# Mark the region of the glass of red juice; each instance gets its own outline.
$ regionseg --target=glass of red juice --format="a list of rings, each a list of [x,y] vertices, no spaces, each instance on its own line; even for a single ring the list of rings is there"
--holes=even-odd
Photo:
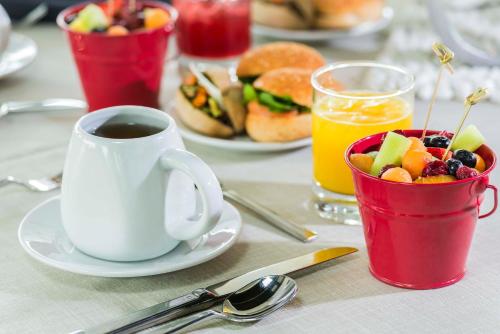
[[[251,43],[250,32],[250,0],[173,0],[174,7],[179,11],[179,17],[177,23],[176,37],[179,50],[181,55],[189,57],[202,58],[213,60],[222,59],[227,59],[239,56],[249,48]]]

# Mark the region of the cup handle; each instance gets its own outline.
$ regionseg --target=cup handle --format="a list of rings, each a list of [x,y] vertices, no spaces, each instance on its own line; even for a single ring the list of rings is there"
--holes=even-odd
[[[494,204],[492,209],[487,213],[479,216],[479,219],[482,219],[487,217],[493,214],[496,210],[498,206],[498,190],[495,186],[491,185],[487,185],[486,189],[490,188],[489,189],[493,190],[494,194]]]
[[[171,149],[164,153],[160,159],[161,166],[167,170],[178,170],[184,173],[193,180],[199,191],[202,203],[202,212],[198,219],[176,219],[165,224],[166,231],[174,238],[178,240],[187,240],[196,238],[210,231],[216,224],[219,220],[223,209],[223,196],[220,184],[215,175],[208,165],[197,156],[184,150],[178,149]]]

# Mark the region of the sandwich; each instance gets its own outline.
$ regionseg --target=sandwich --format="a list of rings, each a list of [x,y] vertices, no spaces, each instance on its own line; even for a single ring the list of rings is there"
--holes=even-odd
[[[316,20],[316,27],[324,29],[344,29],[351,28],[365,22],[374,21],[380,18],[384,4],[384,0],[312,0],[318,13],[318,16]]]
[[[252,84],[246,83],[243,89],[244,101],[247,106],[248,112],[245,123],[247,134],[254,140],[260,142],[287,142],[311,136],[311,108],[313,100],[313,89],[310,82],[312,70],[296,68],[282,68],[267,72],[261,76]]]
[[[252,18],[253,22],[261,25],[278,28],[287,29],[307,29],[313,27],[315,13],[314,12],[314,6],[312,0],[252,0]]]
[[[232,83],[228,71],[221,69],[210,69],[203,73],[208,80],[216,87],[220,90],[222,101],[219,101],[208,93],[209,89],[200,84],[195,76],[192,74],[187,75],[176,93],[176,105],[177,113],[184,124],[190,128],[200,133],[213,137],[228,138],[240,133],[244,132],[246,112],[243,103],[243,96],[241,86]]]
[[[236,71],[238,78],[244,83],[251,83],[258,77],[263,74],[272,70],[286,67],[313,70],[325,65],[325,60],[319,52],[312,48],[302,44],[290,42],[274,42],[258,47],[246,52],[241,58]]]

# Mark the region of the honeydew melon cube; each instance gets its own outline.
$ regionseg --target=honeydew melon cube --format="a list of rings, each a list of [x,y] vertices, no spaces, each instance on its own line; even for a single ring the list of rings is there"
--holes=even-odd
[[[459,133],[454,142],[451,148],[454,151],[459,149],[463,149],[472,152],[476,151],[481,145],[485,143],[485,139],[478,129],[475,125],[469,125],[463,130]]]
[[[82,10],[78,14],[77,20],[82,20],[84,26],[88,31],[92,31],[93,29],[106,28],[109,24],[109,20],[106,14],[102,8],[94,4],[89,4]]]
[[[401,135],[397,134],[393,132],[388,132],[376,157],[372,166],[370,173],[372,175],[377,176],[382,168],[387,165],[392,164],[399,166],[401,165],[403,157],[411,145],[411,140]]]
[[[91,31],[85,23],[84,21],[78,18],[76,18],[71,22],[69,26],[72,31],[79,33],[87,33]]]

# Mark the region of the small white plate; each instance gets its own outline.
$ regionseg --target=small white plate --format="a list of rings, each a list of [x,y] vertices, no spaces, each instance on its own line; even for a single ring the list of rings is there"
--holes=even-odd
[[[63,270],[80,274],[105,277],[136,277],[162,274],[188,268],[213,259],[227,250],[234,244],[241,230],[242,223],[240,213],[230,204],[225,202],[224,210],[221,219],[212,231],[200,238],[195,247],[191,248],[187,242],[182,242],[172,251],[155,259],[133,262],[116,262],[103,260],[89,256],[79,251],[71,242],[67,236],[62,225],[60,213],[60,197],[56,196],[42,203],[30,211],[24,218],[18,230],[18,239],[22,246],[28,254],[41,262],[53,267]]]
[[[276,39],[304,42],[315,42],[358,37],[378,32],[388,27],[392,21],[394,14],[394,10],[390,7],[385,7],[379,20],[371,22],[364,23],[350,29],[330,29],[316,30],[312,29],[308,30],[299,30],[283,29],[254,24],[252,29],[254,34],[258,36],[268,37]]]
[[[23,35],[16,33],[11,33],[9,43],[6,50],[0,55],[0,79],[20,70],[29,65],[36,57],[38,51],[35,42],[31,39]]]
[[[206,136],[196,132],[185,125],[183,123],[176,114],[174,105],[167,106],[167,111],[175,120],[181,135],[184,139],[203,145],[234,151],[249,152],[272,152],[292,150],[311,145],[312,140],[311,137],[284,143],[263,143],[252,141],[248,136],[244,135],[237,136],[229,139],[225,139]]]

